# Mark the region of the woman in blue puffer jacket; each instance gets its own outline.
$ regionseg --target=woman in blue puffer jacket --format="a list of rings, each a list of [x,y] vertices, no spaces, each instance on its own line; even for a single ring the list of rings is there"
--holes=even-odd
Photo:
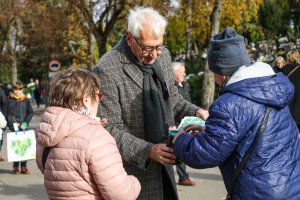
[[[248,200],[266,199],[277,200],[281,199],[300,200],[300,147],[299,130],[289,111],[288,105],[293,98],[294,88],[286,76],[281,73],[274,74],[271,66],[262,62],[258,62],[251,65],[245,47],[243,37],[239,35],[232,28],[227,28],[212,38],[208,54],[209,69],[214,72],[216,83],[222,86],[220,96],[211,106],[209,110],[209,116],[206,122],[205,130],[195,136],[186,132],[179,132],[173,140],[175,156],[193,168],[207,168],[219,166],[228,193],[232,185],[232,179],[240,162],[252,143],[262,123],[267,107],[271,108],[266,126],[241,172],[233,189],[231,199]],[[202,129],[198,126],[190,126],[185,131]]]

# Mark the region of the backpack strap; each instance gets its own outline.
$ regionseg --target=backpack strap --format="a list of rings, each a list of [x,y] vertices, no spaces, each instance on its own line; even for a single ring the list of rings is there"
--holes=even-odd
[[[288,75],[287,74],[288,77],[296,71],[300,66],[298,65],[291,71],[290,71]]]

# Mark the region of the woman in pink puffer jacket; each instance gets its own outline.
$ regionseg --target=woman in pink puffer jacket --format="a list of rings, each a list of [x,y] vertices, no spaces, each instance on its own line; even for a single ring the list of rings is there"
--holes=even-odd
[[[49,106],[44,113],[36,133],[37,141],[37,157],[36,161],[39,168],[44,174],[44,183],[49,199],[81,199],[104,199],[129,200],[138,198],[141,187],[139,182],[134,176],[130,176],[125,172],[119,151],[113,138],[101,125],[104,121],[96,117],[98,105],[101,100],[102,96],[99,90],[100,86],[99,79],[90,72],[83,70],[69,70],[56,76],[51,80],[49,96]],[[49,154],[45,163],[45,170],[43,167],[42,157],[45,147],[51,147]]]

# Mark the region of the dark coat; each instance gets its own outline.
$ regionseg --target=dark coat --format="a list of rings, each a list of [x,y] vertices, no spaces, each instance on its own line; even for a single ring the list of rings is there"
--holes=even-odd
[[[260,127],[266,112],[266,106],[271,107],[269,118],[266,126],[246,164],[237,180],[233,195],[233,200],[281,200],[285,199],[294,200],[300,200],[300,142],[297,127],[289,111],[288,105],[292,99],[294,90],[293,86],[285,75],[281,73],[274,74],[270,66],[266,66],[262,63],[255,63],[256,67],[250,66],[248,70],[236,75],[236,81],[229,84],[222,88],[220,97],[213,103],[209,109],[209,116],[206,122],[205,131],[201,132],[197,137],[187,133],[180,135],[176,141],[174,148],[174,152],[177,157],[190,166],[196,168],[207,168],[219,166],[222,174],[227,191],[229,191],[231,184],[231,180],[239,163],[252,143],[257,132]],[[262,71],[267,71],[261,77],[256,76],[263,73]],[[233,79],[235,75],[228,80]]]
[[[294,97],[292,101],[289,106],[292,115],[298,125],[299,128],[300,126],[300,67],[292,73],[289,77],[290,80],[293,84],[295,88],[295,92]],[[287,75],[299,64],[287,64],[283,69],[283,73],[286,75]]]
[[[283,72],[283,68],[278,68],[277,66],[273,66],[273,69],[275,73],[282,72]]]
[[[16,99],[9,97],[6,99],[5,114],[5,115],[7,119],[7,124],[11,131],[14,131],[13,127],[13,123],[18,123],[23,124],[21,123],[26,122],[28,125],[32,118],[34,113],[30,101],[26,98],[20,101],[17,101]]]
[[[0,87],[0,110],[3,114],[4,113],[4,109],[6,97],[6,94],[4,90]]]
[[[178,93],[186,100],[190,102],[191,102],[190,92],[190,88],[188,83],[184,81],[185,82],[180,83],[183,85],[181,86],[177,83],[175,81],[175,84],[178,89]]]
[[[100,117],[106,117],[108,121],[106,128],[112,135],[115,139],[121,153],[125,168],[128,174],[136,176],[139,180],[142,187],[139,199],[163,200],[163,195],[162,168],[165,168],[172,182],[172,186],[176,192],[176,184],[173,170],[173,166],[164,166],[156,162],[148,160],[148,154],[153,144],[145,141],[143,102],[143,75],[140,69],[135,65],[130,62],[126,55],[122,42],[121,42],[102,57],[97,65],[93,70],[100,77],[101,83],[101,89],[104,93],[103,100],[99,108]],[[171,59],[169,51],[166,48],[157,59],[162,68],[169,92],[175,115],[182,118],[186,115],[194,115],[198,107],[186,101],[179,95],[174,83],[174,78],[173,71],[171,67]]]
[[[188,83],[185,81],[181,83],[183,85],[179,85],[176,81],[175,84],[176,88],[177,86],[178,92],[185,100],[186,100],[190,102],[191,102],[190,92],[190,88]],[[179,125],[182,119],[183,118],[176,118],[175,116],[175,121],[177,126]]]

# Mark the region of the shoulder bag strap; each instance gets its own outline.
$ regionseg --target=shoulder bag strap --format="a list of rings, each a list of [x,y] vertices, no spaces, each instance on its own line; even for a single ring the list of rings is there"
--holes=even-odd
[[[299,65],[298,65],[287,75],[288,77],[296,71],[299,67]]]
[[[43,168],[45,171],[45,164],[49,153],[52,148],[53,147],[45,147],[42,155],[42,160]]]
[[[232,199],[231,198],[231,196],[235,187],[236,182],[239,176],[241,171],[245,165],[252,152],[253,152],[254,148],[257,143],[260,136],[264,130],[267,124],[268,118],[269,118],[269,114],[271,109],[270,107],[267,107],[265,116],[264,117],[263,121],[255,137],[253,142],[249,148],[246,153],[243,157],[241,162],[239,164],[236,170],[235,174],[232,178],[230,190],[228,194],[227,195],[226,200]]]

